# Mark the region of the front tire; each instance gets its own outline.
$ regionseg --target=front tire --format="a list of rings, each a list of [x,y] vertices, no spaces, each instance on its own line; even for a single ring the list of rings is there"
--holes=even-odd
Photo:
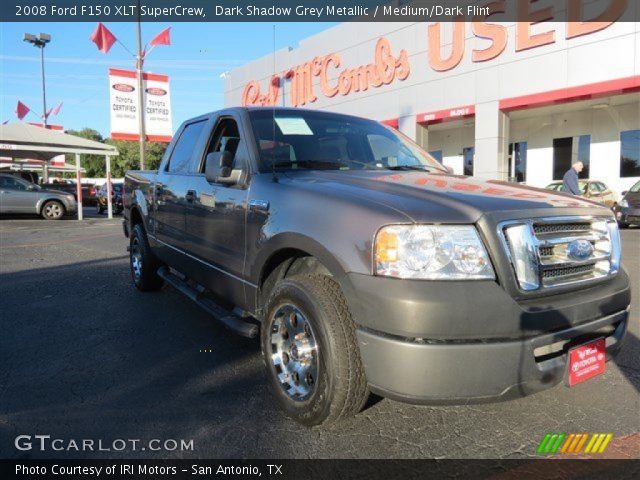
[[[51,220],[59,220],[63,217],[65,213],[65,209],[62,203],[58,201],[54,200],[50,200],[45,203],[42,208],[41,214],[44,219]]]
[[[366,402],[369,392],[356,338],[355,327],[340,287],[332,278],[324,275],[288,277],[276,284],[266,303],[267,316],[261,330],[261,346],[270,388],[280,407],[293,419],[308,426],[332,423],[358,413]]]
[[[132,230],[130,237],[130,267],[132,279],[136,287],[142,291],[154,291],[159,289],[164,285],[164,280],[156,274],[161,263],[151,251],[145,232],[141,224],[136,224]]]

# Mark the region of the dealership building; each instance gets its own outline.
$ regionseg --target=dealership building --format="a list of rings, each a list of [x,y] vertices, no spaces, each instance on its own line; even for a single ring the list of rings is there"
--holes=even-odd
[[[284,49],[234,69],[225,76],[225,105],[283,105],[340,112],[377,119],[408,135],[454,172],[486,179],[513,180],[540,187],[560,178],[573,162],[580,160],[587,166],[581,176],[600,180],[618,194],[640,180],[640,27],[637,1],[612,1],[621,9],[616,22],[585,23],[550,21],[533,24],[522,22],[486,22],[430,23],[343,23],[301,41],[297,47]],[[563,13],[554,12],[554,21]]]

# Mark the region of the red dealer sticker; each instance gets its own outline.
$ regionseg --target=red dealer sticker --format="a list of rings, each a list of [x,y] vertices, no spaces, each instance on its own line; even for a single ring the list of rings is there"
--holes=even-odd
[[[601,338],[592,342],[574,348],[569,351],[569,374],[568,381],[570,387],[604,373],[606,356],[605,349],[605,339]]]

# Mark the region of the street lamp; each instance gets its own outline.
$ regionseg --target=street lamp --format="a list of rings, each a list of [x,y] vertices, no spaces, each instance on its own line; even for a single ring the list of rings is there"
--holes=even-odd
[[[45,129],[47,125],[46,93],[45,84],[44,53],[44,48],[51,40],[51,35],[43,33],[36,35],[25,33],[23,40],[32,44],[36,47],[40,49],[41,55],[41,66],[42,88],[43,109],[42,113],[43,125]]]

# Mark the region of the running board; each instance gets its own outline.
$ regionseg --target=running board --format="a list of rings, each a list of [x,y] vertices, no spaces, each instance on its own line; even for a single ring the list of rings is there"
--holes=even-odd
[[[205,296],[182,279],[163,266],[158,269],[157,274],[176,289],[184,294],[225,326],[234,332],[244,337],[251,338],[255,338],[258,334],[258,326],[227,310],[219,305],[211,299]]]

